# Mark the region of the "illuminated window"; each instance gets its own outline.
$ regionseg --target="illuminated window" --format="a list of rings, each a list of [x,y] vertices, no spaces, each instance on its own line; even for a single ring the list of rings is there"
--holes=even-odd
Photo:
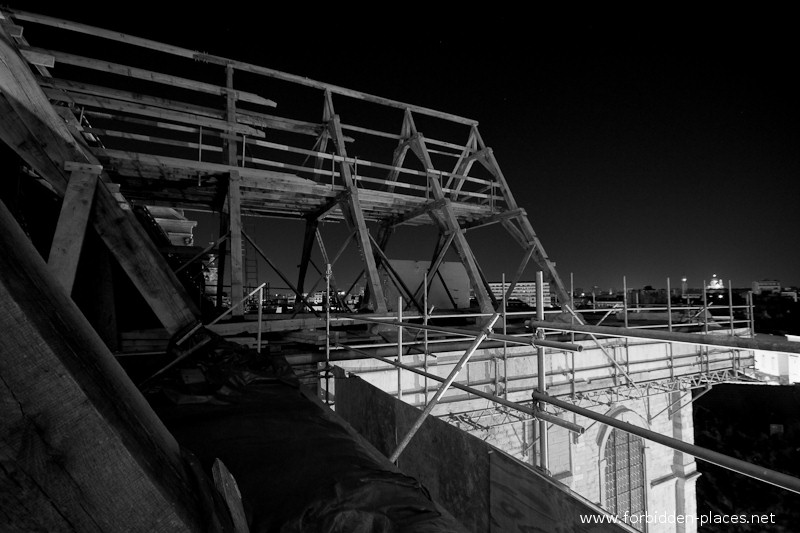
[[[619,516],[624,516],[628,510],[628,516],[641,515],[645,514],[644,444],[641,438],[615,428],[609,436],[605,449],[605,474],[604,507],[611,512]],[[631,526],[640,531],[644,531],[644,520],[628,521]]]

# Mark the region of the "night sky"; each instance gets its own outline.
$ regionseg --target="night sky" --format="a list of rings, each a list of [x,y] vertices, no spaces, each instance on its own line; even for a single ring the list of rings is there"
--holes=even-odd
[[[739,288],[759,279],[778,279],[785,285],[800,285],[800,240],[797,235],[800,165],[800,107],[798,100],[796,32],[785,13],[701,16],[694,14],[537,13],[533,14],[449,11],[446,15],[399,5],[379,11],[315,10],[308,6],[268,8],[268,15],[232,2],[229,11],[198,9],[189,14],[162,10],[93,11],[76,5],[54,9],[23,1],[17,7],[101,26],[249,62],[338,85],[479,120],[482,138],[491,146],[518,203],[524,207],[542,243],[567,285],[573,272],[576,287],[621,288],[624,275],[629,287],[665,286],[667,276],[676,288],[684,275],[695,288],[715,274]],[[517,261],[481,261],[489,279],[514,272]],[[497,242],[475,238],[476,255],[499,257]],[[404,244],[391,244],[399,258]]]

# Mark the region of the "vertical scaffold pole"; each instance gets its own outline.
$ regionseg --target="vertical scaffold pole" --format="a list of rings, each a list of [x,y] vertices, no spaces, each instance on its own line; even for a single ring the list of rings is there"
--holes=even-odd
[[[421,427],[427,417],[450,387],[457,376],[467,363],[479,346],[488,336],[492,332],[492,328],[499,318],[500,313],[495,312],[491,317],[444,381],[437,390],[432,399],[424,409],[390,457],[389,460],[394,463],[398,458],[416,433]]]
[[[403,339],[403,327],[398,324],[397,332],[397,362],[402,365],[403,345],[402,343]],[[397,370],[397,399],[402,401],[402,370],[398,365]],[[402,316],[403,300],[402,296],[398,296],[397,305],[397,319],[399,324],[402,323]]]
[[[257,353],[261,355],[262,331],[262,324],[263,302],[263,286],[259,289],[258,298],[258,319],[257,342]]]
[[[730,325],[730,332],[731,336],[734,336],[734,323],[733,300],[733,296],[731,280],[729,278],[728,283],[729,287],[728,294],[729,313]]]
[[[427,326],[428,324],[428,302],[427,271],[424,274],[424,279],[423,305],[424,309],[423,314],[423,324]],[[428,373],[428,331],[427,329],[423,331],[424,353],[424,371]],[[428,378],[426,374],[424,381],[424,401],[427,405],[428,399]]]
[[[502,275],[502,306],[503,328],[503,335],[507,335],[507,306],[506,293],[505,272]],[[508,396],[507,391],[508,387],[507,366],[507,342],[503,340],[503,397],[507,400]]]
[[[324,371],[325,375],[325,396],[326,404],[330,406],[330,396],[329,392],[330,376],[330,288],[331,266],[330,264],[326,264],[326,295],[325,299],[326,323],[326,340],[325,367]]]
[[[538,423],[539,443],[539,466],[546,471],[549,470],[548,451],[548,443],[547,422],[540,419]],[[540,393],[546,394],[545,347],[537,346],[537,388]],[[544,308],[543,271],[537,271],[536,280],[536,305],[537,321],[544,321]],[[539,410],[544,410],[544,402],[539,402]]]

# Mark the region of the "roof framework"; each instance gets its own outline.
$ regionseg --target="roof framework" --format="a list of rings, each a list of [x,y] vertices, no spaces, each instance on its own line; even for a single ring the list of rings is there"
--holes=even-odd
[[[80,144],[101,166],[109,181],[119,185],[121,194],[132,203],[226,213],[230,239],[220,244],[220,255],[231,254],[231,283],[234,296],[242,291],[241,217],[254,216],[303,219],[308,227],[295,291],[301,306],[305,278],[320,221],[340,221],[348,226],[362,258],[367,285],[367,306],[378,312],[387,311],[378,272],[388,266],[384,249],[396,227],[428,226],[440,235],[439,256],[453,248],[464,265],[481,311],[489,312],[498,306],[464,233],[468,230],[493,224],[501,226],[520,246],[520,263],[508,293],[532,260],[562,301],[567,301],[565,289],[523,210],[519,207],[493,153],[480,134],[477,121],[320,82],[251,64],[38,14],[8,10],[5,25],[20,55],[27,61],[40,88]],[[65,176],[44,175],[58,191],[67,190]],[[408,308],[417,303],[403,290]]]

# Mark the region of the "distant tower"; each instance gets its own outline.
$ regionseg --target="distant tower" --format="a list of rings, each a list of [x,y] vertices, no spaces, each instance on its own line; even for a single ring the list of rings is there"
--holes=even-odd
[[[710,289],[724,289],[724,284],[722,279],[718,278],[716,274],[712,274],[712,278],[708,284],[707,288]]]
[[[687,279],[684,275],[681,280],[681,297],[685,299],[688,291]]]

